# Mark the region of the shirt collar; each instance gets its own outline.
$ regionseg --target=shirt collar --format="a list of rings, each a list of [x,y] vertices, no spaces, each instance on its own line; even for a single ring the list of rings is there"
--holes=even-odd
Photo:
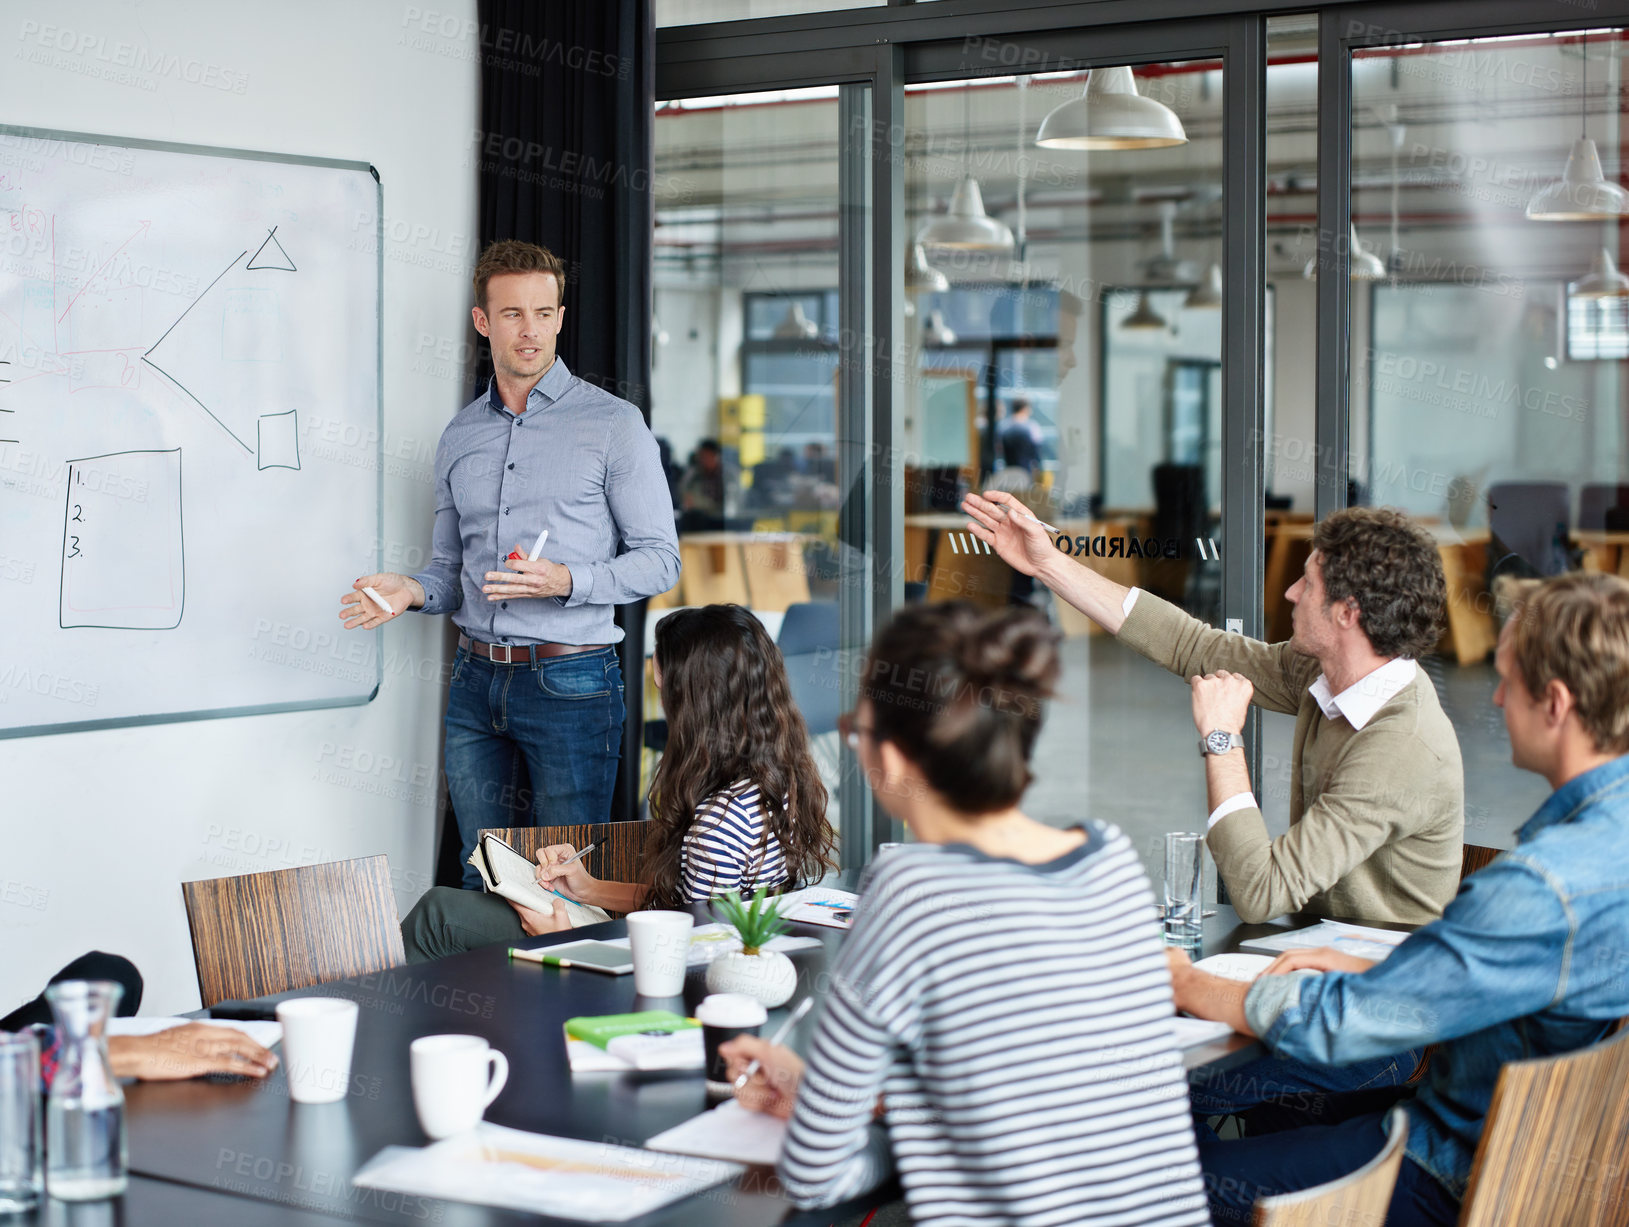
[[[570,384],[572,376],[563,359],[557,355],[553,363],[528,395],[528,409],[551,404],[558,400]],[[490,407],[498,411],[508,412],[497,389],[494,375],[489,380],[487,399]]]
[[[1570,820],[1584,809],[1614,792],[1629,796],[1629,754],[1616,758],[1576,777],[1554,791],[1538,810],[1517,832],[1518,843],[1527,841],[1549,826]]]
[[[1321,673],[1308,689],[1326,718],[1344,716],[1354,729],[1362,730],[1383,705],[1412,682],[1417,672],[1415,660],[1399,657],[1390,660],[1336,695],[1332,695],[1326,675]]]

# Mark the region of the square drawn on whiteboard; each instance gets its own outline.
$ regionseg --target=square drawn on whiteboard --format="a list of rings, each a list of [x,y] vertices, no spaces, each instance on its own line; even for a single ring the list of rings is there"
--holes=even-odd
[[[298,470],[300,466],[298,443],[298,426],[297,411],[291,410],[281,414],[261,415],[257,420],[258,470],[276,467]]]
[[[176,628],[182,619],[184,600],[184,560],[180,448],[170,450],[121,452],[69,461],[60,593],[60,627],[159,630]]]

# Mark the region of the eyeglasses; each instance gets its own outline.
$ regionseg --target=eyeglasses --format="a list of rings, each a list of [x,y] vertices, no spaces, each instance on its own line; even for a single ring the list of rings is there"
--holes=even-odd
[[[859,750],[861,736],[874,737],[874,729],[859,724],[855,711],[838,715],[837,726],[841,736],[850,749]]]

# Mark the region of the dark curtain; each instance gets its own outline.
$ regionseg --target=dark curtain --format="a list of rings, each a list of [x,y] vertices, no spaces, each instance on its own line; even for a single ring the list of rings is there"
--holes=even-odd
[[[573,372],[638,405],[649,423],[649,343],[652,302],[654,35],[652,0],[480,0],[481,118],[478,154],[480,243],[508,237],[542,244],[560,256],[568,270],[565,319],[558,350]],[[610,820],[637,818],[643,687],[644,602],[617,609],[617,622],[626,631],[621,653],[628,714]],[[491,359],[484,353],[477,387],[485,385]]]

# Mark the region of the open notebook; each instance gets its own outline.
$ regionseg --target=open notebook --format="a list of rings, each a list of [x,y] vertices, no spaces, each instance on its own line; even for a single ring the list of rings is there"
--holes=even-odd
[[[498,837],[489,834],[481,837],[467,861],[477,869],[489,892],[539,912],[547,912],[551,905],[563,909],[573,928],[609,920],[610,916],[602,909],[570,900],[539,885],[535,877],[536,865]]]

